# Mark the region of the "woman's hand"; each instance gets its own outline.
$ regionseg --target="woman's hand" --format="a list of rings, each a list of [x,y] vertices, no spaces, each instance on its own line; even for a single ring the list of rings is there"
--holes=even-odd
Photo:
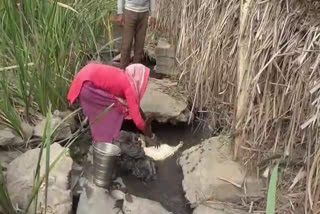
[[[152,136],[152,129],[151,124],[146,123],[146,126],[144,131],[144,135],[146,135],[146,136],[151,138]]]
[[[153,133],[151,138],[146,138],[146,140],[148,147],[152,146],[156,146],[154,147],[159,148],[161,144],[159,140],[157,138],[155,134],[154,135]]]
[[[146,127],[145,125],[144,135],[146,135],[146,136],[151,138],[152,136],[152,128],[151,124],[153,119],[154,118],[150,117],[146,120]]]

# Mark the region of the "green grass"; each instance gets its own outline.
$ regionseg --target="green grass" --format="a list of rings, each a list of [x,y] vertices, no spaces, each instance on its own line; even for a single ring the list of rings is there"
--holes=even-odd
[[[15,210],[14,209],[11,201],[10,198],[8,191],[5,185],[5,181],[2,167],[0,162],[0,207],[2,208],[5,213],[10,214],[15,214]]]
[[[267,200],[266,214],[275,214],[276,210],[276,196],[278,180],[278,175],[279,163],[277,163],[275,167],[273,169],[271,175],[268,191]]]
[[[55,127],[51,127],[51,122],[52,116],[51,112],[51,108],[49,105],[49,110],[46,117],[46,123],[42,140],[40,146],[40,150],[37,163],[31,198],[29,199],[27,208],[24,211],[24,213],[36,213],[36,208],[38,204],[38,194],[40,189],[43,184],[45,185],[45,209],[47,208],[48,186],[49,175],[51,171],[61,159],[66,154],[68,150],[77,140],[83,133],[87,131],[88,127],[84,129],[80,129],[74,133],[72,138],[68,139],[68,140],[62,152],[58,156],[55,160],[51,160],[50,153],[50,147],[53,142],[55,142],[55,133],[59,128],[62,124],[66,120],[71,117],[78,113],[80,109],[76,110],[69,115]],[[18,214],[17,210],[13,207],[8,191],[6,187],[2,169],[0,163],[0,205],[6,213],[11,214]],[[108,112],[112,106],[109,106],[100,114],[104,114]],[[44,175],[40,175],[41,167],[45,167],[45,171]],[[45,154],[45,166],[41,165],[43,158],[43,154]],[[34,208],[34,211],[29,209]]]
[[[116,7],[116,0],[66,0],[59,2],[52,0],[26,0],[20,1],[2,0],[0,4],[0,33],[1,37],[0,44],[0,122],[14,129],[22,136],[21,121],[31,122],[36,111],[46,116],[47,120],[44,136],[40,145],[40,152],[34,182],[32,195],[26,213],[33,207],[37,207],[37,199],[40,186],[47,183],[49,174],[61,157],[83,132],[83,130],[79,130],[69,139],[63,151],[56,160],[50,161],[50,144],[55,141],[54,137],[58,127],[50,127],[51,114],[52,110],[64,110],[68,107],[67,94],[71,80],[80,68],[87,60],[89,55],[98,55],[100,48],[98,41],[103,41],[112,40],[111,27],[109,17]],[[12,204],[4,182],[4,176],[0,165],[0,205],[7,214],[17,213]],[[46,153],[45,168],[45,175],[40,176],[40,161]],[[106,47],[111,48],[111,44]]]
[[[86,61],[88,56],[98,51],[98,46],[97,41],[113,37],[110,34],[109,16],[115,9],[116,4],[115,0],[78,0],[69,0],[63,1],[64,5],[55,1],[43,0],[24,0],[22,5],[17,5],[15,1],[4,0],[0,4],[0,33],[1,37],[0,46],[0,69],[15,65],[17,65],[17,68],[4,71],[1,73],[11,73],[1,78],[2,86],[0,89],[0,109],[4,118],[10,121],[17,131],[22,131],[16,121],[18,113],[16,112],[16,108],[9,108],[11,112],[8,112],[8,105],[14,106],[19,105],[21,118],[29,121],[33,111],[35,108],[45,116],[48,111],[49,104],[53,109],[65,110],[68,105],[66,97],[69,87],[70,81],[78,70]],[[8,90],[7,81],[12,83],[16,86],[10,86],[12,93],[10,96],[15,98],[14,100],[5,96],[1,96]],[[34,64],[28,67],[28,63]]]

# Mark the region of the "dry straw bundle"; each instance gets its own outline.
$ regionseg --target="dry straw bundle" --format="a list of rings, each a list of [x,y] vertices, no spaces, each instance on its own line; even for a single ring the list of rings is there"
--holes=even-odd
[[[159,12],[159,30],[176,44],[176,56],[181,73],[179,78],[185,87],[192,95],[193,109],[207,109],[216,113],[213,121],[230,131],[232,126],[238,128],[232,132],[234,136],[242,135],[245,139],[240,149],[245,156],[245,164],[262,162],[273,157],[281,156],[286,158],[283,188],[283,201],[287,205],[278,209],[288,209],[295,210],[299,213],[315,213],[319,212],[320,185],[318,185],[320,166],[319,134],[320,128],[320,27],[320,12],[319,1],[309,0],[270,0],[252,1],[249,11],[246,30],[249,63],[247,74],[249,78],[248,85],[248,104],[245,109],[243,117],[238,121],[234,121],[239,95],[238,91],[239,51],[239,33],[240,1],[232,0],[225,1],[217,0],[162,0],[158,2]],[[297,211],[298,207],[304,210]]]

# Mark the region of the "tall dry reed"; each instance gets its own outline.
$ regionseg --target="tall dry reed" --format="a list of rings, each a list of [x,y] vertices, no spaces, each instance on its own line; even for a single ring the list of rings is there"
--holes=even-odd
[[[284,177],[286,182],[282,185],[285,204],[290,205],[278,208],[281,210],[292,210],[304,204],[304,213],[317,213],[320,189],[317,182],[318,178],[320,156],[319,147],[320,72],[319,68],[320,54],[319,1],[282,0],[278,1],[254,1],[250,8],[249,24],[247,30],[249,41],[249,66],[248,73],[250,77],[248,95],[249,99],[245,114],[238,122],[234,120],[239,95],[237,91],[239,22],[240,10],[240,1],[187,0],[175,1],[164,0],[158,2],[159,14],[159,30],[176,45],[176,56],[181,73],[179,77],[183,86],[190,92],[194,110],[207,110],[214,113],[213,124],[217,124],[230,131],[232,136],[245,136],[244,141],[240,150],[246,156],[243,160],[245,164],[259,163],[280,156],[286,160]],[[238,127],[235,131],[232,127]]]

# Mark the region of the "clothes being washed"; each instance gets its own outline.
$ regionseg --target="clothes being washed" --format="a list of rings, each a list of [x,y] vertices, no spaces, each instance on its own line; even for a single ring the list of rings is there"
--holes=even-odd
[[[146,156],[140,142],[137,134],[125,131],[121,131],[118,138],[114,144],[121,148],[122,154],[118,162],[119,166],[122,171],[125,171],[130,173],[139,179],[147,181],[152,180],[156,178],[157,170],[154,160]]]

